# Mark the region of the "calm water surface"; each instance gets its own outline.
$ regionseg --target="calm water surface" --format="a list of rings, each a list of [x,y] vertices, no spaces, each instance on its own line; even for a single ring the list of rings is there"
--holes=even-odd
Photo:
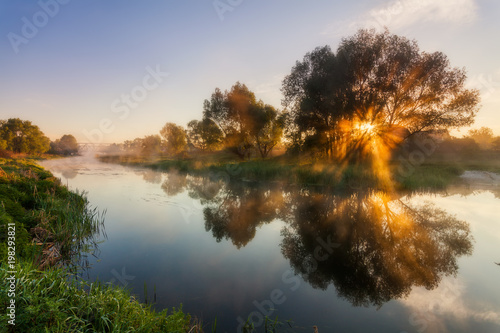
[[[336,194],[276,184],[256,184],[248,182],[227,182],[227,175],[220,174],[205,178],[100,163],[91,158],[76,157],[43,162],[45,166],[71,188],[86,191],[91,204],[107,211],[105,223],[107,238],[100,246],[98,258],[90,257],[89,279],[105,281],[130,288],[137,298],[144,300],[146,283],[148,301],[154,301],[157,309],[176,307],[182,303],[184,310],[210,323],[217,317],[217,332],[235,332],[248,317],[257,325],[267,316],[284,323],[279,332],[311,332],[314,324],[323,332],[500,332],[500,267],[494,263],[500,261],[500,188],[460,186],[438,193],[393,194],[371,191]]]

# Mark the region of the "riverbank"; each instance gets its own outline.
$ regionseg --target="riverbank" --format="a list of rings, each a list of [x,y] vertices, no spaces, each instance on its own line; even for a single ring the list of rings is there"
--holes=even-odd
[[[103,214],[95,208],[91,208],[84,194],[70,191],[49,172],[38,165],[34,160],[14,158],[0,158],[0,255],[2,259],[0,267],[0,302],[5,310],[0,315],[0,319],[7,332],[38,332],[46,330],[53,332],[131,331],[138,332],[200,332],[199,326],[194,325],[190,316],[183,313],[181,308],[157,313],[148,305],[142,304],[132,297],[128,291],[119,287],[82,281],[73,272],[71,263],[75,263],[83,252],[88,252],[103,231]]]
[[[277,157],[264,160],[236,161],[225,157],[219,160],[203,156],[186,159],[171,159],[163,157],[146,157],[138,155],[106,155],[97,157],[101,162],[118,164],[126,166],[143,167],[159,171],[168,171],[173,170],[184,173],[227,179],[235,179],[247,181],[273,181],[291,183],[304,186],[324,186],[333,188],[339,191],[362,188],[372,188],[385,189],[389,186],[397,190],[441,190],[452,184],[464,183],[460,176],[467,170],[479,170],[500,173],[500,159],[496,158],[473,161],[463,161],[428,159],[423,163],[413,164],[394,160],[383,170],[373,170],[372,165],[344,165],[307,161],[282,157]],[[390,175],[383,180],[380,176],[381,172]]]

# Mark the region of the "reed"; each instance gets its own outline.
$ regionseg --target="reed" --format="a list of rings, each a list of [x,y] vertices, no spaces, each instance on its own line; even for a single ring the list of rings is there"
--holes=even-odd
[[[86,282],[77,278],[64,269],[51,267],[41,272],[31,261],[23,260],[16,266],[16,323],[15,328],[17,332],[176,332],[187,332],[192,329],[191,317],[183,312],[181,306],[170,311],[155,312],[150,306],[139,303],[124,289],[107,284]],[[1,290],[0,297],[0,304],[8,304],[9,300],[6,293],[8,281],[6,279],[9,275],[3,263],[0,267]],[[3,310],[0,318],[5,324],[9,318]]]
[[[8,271],[12,271],[3,260],[7,254],[7,225],[14,222],[16,229],[16,324],[3,329],[20,332],[202,332],[202,326],[182,311],[182,306],[171,311],[155,312],[150,305],[141,304],[126,289],[98,282],[91,283],[79,279],[74,268],[84,254],[95,250],[99,238],[105,236],[103,225],[105,213],[89,206],[85,193],[71,192],[47,171],[28,159],[0,159],[0,256],[2,260],[0,266],[0,304],[7,306],[10,301],[8,294]],[[0,320],[6,324],[8,320],[6,311],[1,311]]]

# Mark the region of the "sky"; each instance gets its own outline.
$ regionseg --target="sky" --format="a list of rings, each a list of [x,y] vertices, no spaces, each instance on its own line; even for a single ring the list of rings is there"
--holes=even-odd
[[[328,45],[335,51],[343,37],[349,37],[361,28],[388,29],[392,33],[416,40],[423,51],[446,53],[453,67],[466,68],[468,75],[467,87],[479,89],[482,97],[481,108],[473,127],[487,126],[500,136],[500,19],[500,0],[358,0],[348,1],[326,0],[135,0],[0,0],[0,119],[19,118],[33,121],[52,141],[66,134],[73,134],[79,142],[113,143],[157,133],[167,121],[185,126],[190,120],[202,118],[203,100],[209,99],[216,87],[226,90],[238,81],[245,84],[265,103],[281,108],[281,83],[295,63],[316,47]],[[468,127],[452,133],[459,136],[467,133]]]

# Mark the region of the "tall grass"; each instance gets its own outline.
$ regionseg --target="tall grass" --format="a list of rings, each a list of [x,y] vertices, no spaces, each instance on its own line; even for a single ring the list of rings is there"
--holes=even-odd
[[[0,177],[0,216],[2,217],[0,225],[0,240],[4,239],[7,223],[16,223],[16,249],[19,256],[24,259],[30,259],[38,264],[41,268],[72,259],[95,247],[97,237],[104,233],[104,213],[90,207],[84,193],[75,193],[70,191],[48,172],[31,161],[23,160],[0,160],[0,167],[3,173]],[[0,247],[0,255],[4,256],[6,248],[4,242]]]
[[[421,189],[426,190],[442,190],[452,183],[458,181],[458,177],[464,172],[464,168],[460,166],[456,165],[425,164],[414,168],[409,174],[401,174],[394,172],[399,189],[406,190],[417,190]]]
[[[98,283],[91,283],[77,279],[70,275],[67,270],[59,268],[49,268],[44,271],[38,270],[36,266],[28,261],[23,261],[16,266],[16,332],[150,332],[186,332],[192,329],[191,317],[183,313],[182,308],[174,309],[170,312],[166,310],[158,313],[147,306],[138,302],[125,290],[114,286]],[[9,275],[3,263],[0,267],[0,282],[1,286],[0,303],[6,307],[9,301],[7,295],[8,283],[6,279]],[[5,311],[1,311],[0,316],[1,323],[7,323],[8,318]]]
[[[45,243],[49,241],[56,247],[60,254],[61,258],[70,259],[78,259],[84,253],[93,252],[96,248],[98,239],[101,235],[105,235],[104,228],[104,219],[105,211],[100,211],[96,208],[90,207],[84,193],[77,192],[67,196],[65,200],[58,200],[54,195],[50,196],[39,202],[38,207],[43,217],[41,222],[35,230],[45,235],[45,239],[38,239]]]
[[[3,331],[33,332],[201,332],[201,324],[191,324],[191,317],[183,313],[181,308],[157,313],[148,306],[136,301],[126,289],[99,283],[90,283],[78,279],[72,264],[79,260],[84,253],[93,250],[99,237],[104,234],[104,213],[95,208],[90,207],[84,193],[71,192],[47,171],[29,160],[15,159],[0,159],[0,255],[1,259],[0,270],[0,304],[5,310],[10,300],[8,296],[8,270],[4,260],[7,254],[7,225],[14,222],[16,229],[16,326],[5,326],[8,319],[5,311],[0,313]]]

